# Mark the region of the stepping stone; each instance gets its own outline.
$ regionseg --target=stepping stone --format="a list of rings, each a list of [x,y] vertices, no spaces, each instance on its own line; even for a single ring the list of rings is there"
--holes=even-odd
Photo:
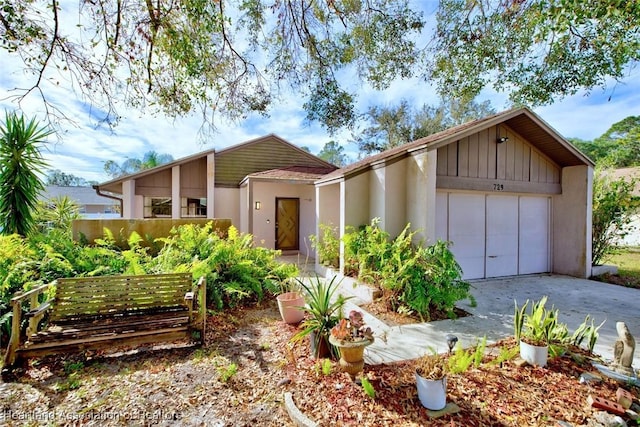
[[[458,405],[452,402],[450,402],[446,404],[445,408],[436,411],[432,410],[427,410],[427,413],[430,418],[437,418],[441,417],[445,415],[449,415],[459,413],[460,409]]]

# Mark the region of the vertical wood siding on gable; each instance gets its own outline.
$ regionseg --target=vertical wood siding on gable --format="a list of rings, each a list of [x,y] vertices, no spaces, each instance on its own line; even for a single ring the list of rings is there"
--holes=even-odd
[[[135,194],[150,197],[171,197],[172,193],[171,194],[172,173],[171,169],[166,169],[153,174],[144,176],[136,180]]]
[[[560,192],[560,167],[506,125],[500,125],[479,132],[439,148],[437,152],[437,173],[439,188],[478,189],[489,189],[489,181],[503,183],[517,183],[509,188],[515,191],[554,193]],[[497,139],[504,136],[509,137],[506,143],[496,143]]]
[[[207,169],[206,156],[180,166],[180,183],[181,189],[180,191],[181,197],[202,198],[206,198],[206,185]]]

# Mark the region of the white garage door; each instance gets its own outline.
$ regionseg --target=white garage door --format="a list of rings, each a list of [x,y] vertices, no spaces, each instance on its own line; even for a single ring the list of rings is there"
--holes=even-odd
[[[529,196],[464,193],[449,193],[437,192],[436,226],[438,238],[453,242],[451,249],[462,268],[466,279],[550,272],[550,198],[543,196]]]

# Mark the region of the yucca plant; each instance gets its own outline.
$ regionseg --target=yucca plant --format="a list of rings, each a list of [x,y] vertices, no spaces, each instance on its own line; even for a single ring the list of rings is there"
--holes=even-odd
[[[6,112],[4,123],[0,125],[0,232],[7,234],[16,233],[25,236],[34,228],[35,223],[34,214],[37,208],[38,196],[43,189],[44,185],[38,174],[48,165],[39,151],[39,145],[53,132],[44,127],[39,127],[38,123],[34,118],[27,123],[25,117],[14,112]]]
[[[302,280],[296,279],[303,290],[306,304],[302,309],[310,315],[301,323],[302,329],[291,339],[295,342],[299,341],[313,333],[315,342],[314,341],[316,351],[319,349],[322,341],[327,341],[332,328],[339,322],[342,317],[342,309],[346,300],[351,297],[346,298],[340,294],[336,295],[340,282],[336,280],[336,275],[329,281],[320,278],[317,276],[307,284]]]

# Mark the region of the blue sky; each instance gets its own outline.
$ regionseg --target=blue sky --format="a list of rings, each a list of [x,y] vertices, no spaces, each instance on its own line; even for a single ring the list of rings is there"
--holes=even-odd
[[[76,123],[62,122],[63,130],[57,139],[52,137],[43,152],[52,169],[57,169],[91,180],[103,181],[109,179],[103,171],[103,165],[106,160],[123,160],[129,157],[140,157],[146,152],[152,150],[179,158],[203,150],[214,148],[219,149],[271,133],[274,133],[299,146],[308,146],[315,154],[332,139],[345,146],[346,151],[353,159],[357,155],[355,146],[348,143],[352,134],[347,130],[330,137],[318,124],[305,122],[305,113],[302,109],[303,100],[294,93],[285,93],[273,106],[267,117],[256,115],[235,123],[217,123],[217,133],[209,135],[204,140],[199,133],[202,123],[198,116],[175,119],[160,116],[154,117],[139,111],[124,108],[119,111],[123,117],[114,131],[98,121],[101,114],[87,106],[64,81],[59,85],[47,82],[44,87],[51,100]],[[550,105],[533,109],[546,122],[567,138],[575,137],[590,140],[602,134],[614,123],[630,115],[640,115],[640,70],[632,69],[624,83],[608,82],[605,89],[597,88],[569,97]],[[389,89],[379,92],[365,85],[353,84],[358,94],[358,110],[363,113],[371,105],[396,105],[403,97],[418,106],[439,103],[434,88],[418,78],[394,82]],[[5,110],[21,109],[29,117],[44,118],[42,104],[37,94],[31,94],[18,105],[9,99],[15,87],[26,87],[35,80],[23,72],[20,62],[2,50],[0,54],[2,69],[0,76],[0,109]],[[506,108],[506,95],[486,90],[477,101],[490,100],[497,112]]]

